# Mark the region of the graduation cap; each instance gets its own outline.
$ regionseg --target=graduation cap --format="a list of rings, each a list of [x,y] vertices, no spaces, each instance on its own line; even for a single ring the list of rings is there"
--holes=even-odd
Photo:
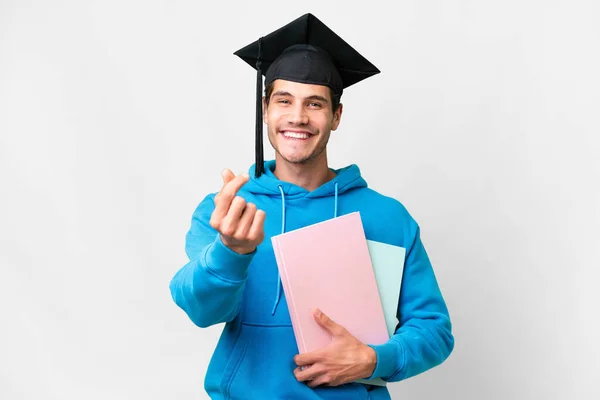
[[[255,173],[257,178],[264,172],[262,118],[262,76],[265,75],[265,86],[277,79],[281,79],[302,83],[328,86],[337,95],[342,95],[343,89],[380,72],[376,67],[312,14],[308,13],[233,53],[257,70],[256,106]]]

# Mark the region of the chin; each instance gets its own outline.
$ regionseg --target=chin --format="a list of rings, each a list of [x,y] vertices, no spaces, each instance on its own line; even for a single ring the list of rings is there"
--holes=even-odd
[[[275,148],[276,155],[282,160],[289,163],[300,163],[311,157],[302,156],[300,154],[288,152],[283,151],[282,152],[280,148]]]
[[[298,152],[284,151],[287,150],[283,145],[277,152],[281,158],[287,162],[292,163],[303,163],[313,158],[313,153],[300,153]]]
[[[305,162],[310,158],[308,157],[299,157],[295,156],[291,157],[289,156],[281,155],[281,158],[285,161],[289,163],[296,164],[301,164]]]

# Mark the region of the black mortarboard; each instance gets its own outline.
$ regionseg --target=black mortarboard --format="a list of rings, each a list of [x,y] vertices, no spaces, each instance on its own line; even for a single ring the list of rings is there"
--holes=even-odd
[[[342,95],[343,89],[380,72],[377,68],[313,15],[308,13],[239,50],[234,53],[257,70],[256,115],[256,144],[255,153],[256,159],[255,174],[258,178],[264,171],[262,128],[262,75],[265,75],[265,84],[267,85],[277,79],[281,79],[303,83],[324,85],[330,87],[335,94]]]

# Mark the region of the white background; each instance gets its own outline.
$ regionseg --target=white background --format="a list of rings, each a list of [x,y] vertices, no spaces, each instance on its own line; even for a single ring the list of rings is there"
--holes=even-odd
[[[357,162],[370,186],[403,202],[419,223],[453,321],[457,347],[445,364],[413,379],[389,385],[395,399],[598,399],[600,370],[598,270],[600,266],[600,128],[598,111],[600,104],[600,7],[598,1],[427,1],[315,3],[163,1],[0,1],[0,399],[204,399],[203,376],[222,326],[197,329],[172,302],[167,284],[185,262],[184,239],[193,210],[205,194],[219,188],[222,167],[243,173],[253,161],[255,72],[231,53],[306,12],[312,12],[381,69],[382,73],[345,91],[342,124],[330,142],[330,162],[334,168]]]

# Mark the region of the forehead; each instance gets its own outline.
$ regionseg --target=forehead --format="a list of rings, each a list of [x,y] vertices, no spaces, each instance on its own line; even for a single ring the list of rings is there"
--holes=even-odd
[[[286,92],[290,94],[295,97],[304,98],[312,96],[319,96],[327,98],[325,99],[330,99],[330,88],[326,86],[322,85],[308,84],[278,79],[273,82],[273,94],[280,92]]]

